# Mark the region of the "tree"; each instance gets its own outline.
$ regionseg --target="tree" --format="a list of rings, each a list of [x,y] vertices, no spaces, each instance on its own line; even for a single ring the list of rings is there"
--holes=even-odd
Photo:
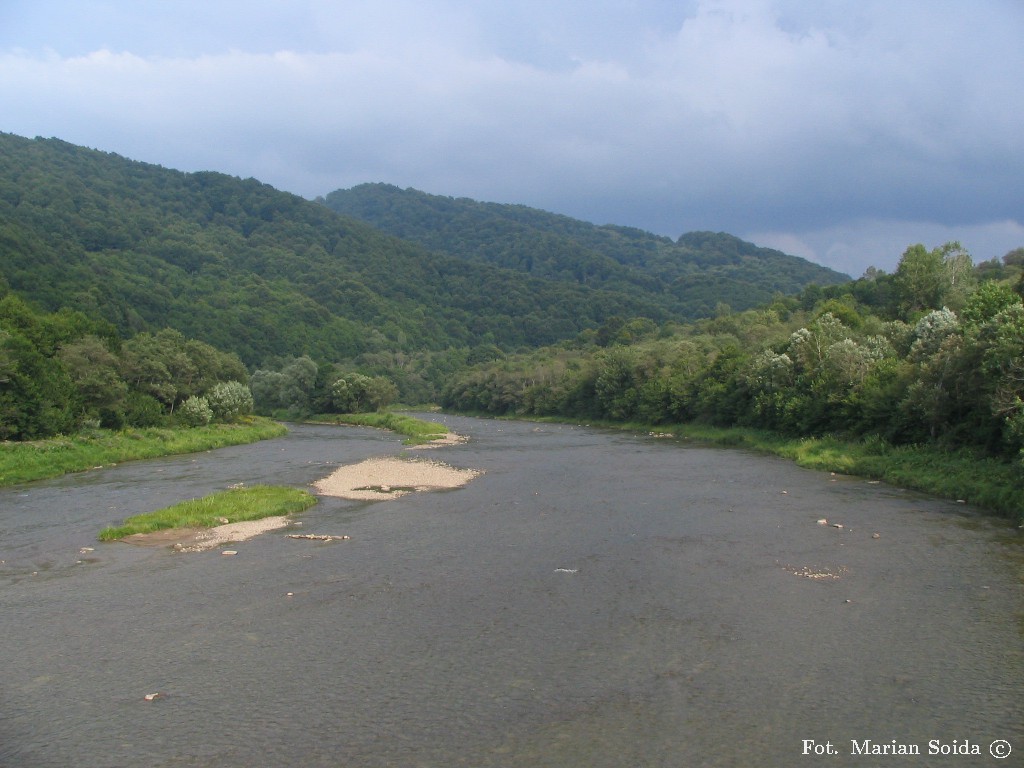
[[[173,343],[177,339],[166,334],[162,337],[149,333],[141,333],[124,343],[122,350],[121,367],[122,375],[131,389],[155,398],[167,409],[172,411],[179,391],[179,385],[171,368],[180,368],[182,361]],[[173,362],[172,357],[179,358]]]
[[[1021,298],[1007,285],[995,282],[985,282],[978,287],[968,298],[965,305],[960,313],[961,318],[965,324],[979,325],[993,318],[1003,310],[1013,305],[1021,303]]]
[[[911,245],[904,253],[894,276],[894,283],[900,307],[906,317],[912,317],[920,312],[949,306],[955,309],[961,307],[974,284],[973,265],[970,256],[958,242],[951,242],[927,252],[922,244]]]
[[[57,360],[42,354],[31,342],[19,334],[0,330],[0,367],[3,371],[0,381],[0,439],[33,439],[71,431],[75,428],[74,387],[67,373]]]
[[[121,377],[118,368],[119,360],[98,337],[89,335],[63,346],[58,353],[58,357],[74,384],[81,406],[83,418],[99,420],[101,426],[116,429],[125,425],[124,413],[128,387]]]
[[[397,394],[397,387],[386,377],[371,377],[358,373],[349,373],[333,381],[331,388],[331,406],[336,412],[347,413],[377,411],[394,401]]]
[[[307,356],[291,359],[281,370],[281,401],[284,407],[297,411],[308,411],[315,388],[318,370],[317,364]]]

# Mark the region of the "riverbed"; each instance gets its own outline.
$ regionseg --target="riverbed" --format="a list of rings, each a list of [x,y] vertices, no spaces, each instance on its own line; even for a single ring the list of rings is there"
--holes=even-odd
[[[462,488],[370,501],[323,497],[292,526],[230,546],[235,555],[97,543],[98,531],[127,517],[239,484],[269,483],[308,488],[340,467],[376,457],[411,457],[395,435],[359,427],[296,426],[285,438],[194,455],[133,463],[0,490],[0,767],[146,766],[580,766],[704,766],[877,765],[882,759],[851,755],[851,742],[917,744],[922,755],[884,758],[884,765],[1020,765],[1024,747],[1024,598],[1014,530],[967,507],[856,478],[806,471],[780,459],[660,438],[572,426],[435,416],[470,440],[431,451],[428,458],[482,473]],[[982,757],[928,756],[930,740],[980,746]],[[1015,751],[1001,762],[988,754],[995,740],[1006,740]],[[296,531],[331,539],[290,539]],[[814,754],[828,743],[838,754]]]

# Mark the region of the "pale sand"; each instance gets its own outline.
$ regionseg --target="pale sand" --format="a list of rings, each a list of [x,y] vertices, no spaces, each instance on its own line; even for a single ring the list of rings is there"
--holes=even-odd
[[[409,450],[422,449],[426,449],[461,444],[468,442],[468,437],[451,432],[447,432],[443,437],[435,438],[428,443],[409,446]]]
[[[455,488],[463,486],[481,474],[479,470],[455,468],[438,462],[402,459],[388,457],[366,460],[356,464],[341,467],[329,476],[313,484],[319,494],[357,500],[380,500],[395,499],[410,492]]]
[[[389,457],[365,460],[357,464],[341,467],[329,476],[316,482],[314,486],[320,494],[356,500],[382,500],[395,499],[412,492],[459,488],[480,475],[482,471],[470,469],[458,469],[439,462],[424,460],[405,460]],[[144,546],[172,546],[175,550],[188,552],[208,550],[230,543],[244,541],[265,532],[286,527],[293,523],[285,515],[222,525],[207,529],[181,528],[127,536],[123,541]],[[454,443],[465,439],[453,434]]]
[[[181,528],[127,536],[123,541],[146,546],[172,546],[179,551],[201,551],[215,548],[230,543],[243,541],[268,531],[286,527],[291,523],[287,516],[274,516],[251,521],[237,522],[206,529]]]

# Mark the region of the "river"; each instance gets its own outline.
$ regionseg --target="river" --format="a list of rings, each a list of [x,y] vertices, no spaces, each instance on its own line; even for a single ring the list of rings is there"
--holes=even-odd
[[[13,768],[145,766],[544,767],[943,765],[1024,765],[1024,592],[1013,530],[968,508],[860,479],[803,470],[779,459],[646,436],[580,427],[435,416],[471,439],[465,445],[411,452],[392,434],[361,428],[297,426],[285,438],[195,455],[133,463],[0,490],[0,767]],[[126,517],[245,482],[307,487],[340,465],[397,454],[485,471],[466,487],[370,503],[327,498],[300,516],[302,532],[352,537],[329,542],[290,539],[280,530],[234,545],[237,556],[96,542],[97,531]],[[913,757],[851,755],[866,745],[918,746]],[[930,755],[933,739],[941,749],[980,750],[981,756]],[[997,761],[988,750],[999,739],[1015,750]]]

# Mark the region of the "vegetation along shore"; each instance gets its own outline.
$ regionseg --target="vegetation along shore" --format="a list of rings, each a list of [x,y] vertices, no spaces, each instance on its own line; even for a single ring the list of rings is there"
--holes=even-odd
[[[0,133],[0,439],[0,483],[7,484],[138,458],[199,450],[272,436],[284,428],[252,416],[385,427],[432,445],[447,432],[386,411],[394,402],[437,403],[448,412],[632,425],[768,450],[823,469],[872,477],[990,509],[1020,523],[1024,513],[1024,247],[979,263],[958,243],[907,246],[892,274],[870,267],[859,280],[723,233],[689,232],[675,240],[628,228],[599,226],[527,207],[481,203],[370,184],[309,201],[256,182],[213,173],[186,174],[51,140],[30,140]]]
[[[116,431],[97,429],[47,439],[19,442],[9,441],[0,443],[0,487],[136,460],[197,452],[281,436],[287,432],[285,425],[260,417],[254,417],[245,424],[215,424],[193,428],[147,427]]]

